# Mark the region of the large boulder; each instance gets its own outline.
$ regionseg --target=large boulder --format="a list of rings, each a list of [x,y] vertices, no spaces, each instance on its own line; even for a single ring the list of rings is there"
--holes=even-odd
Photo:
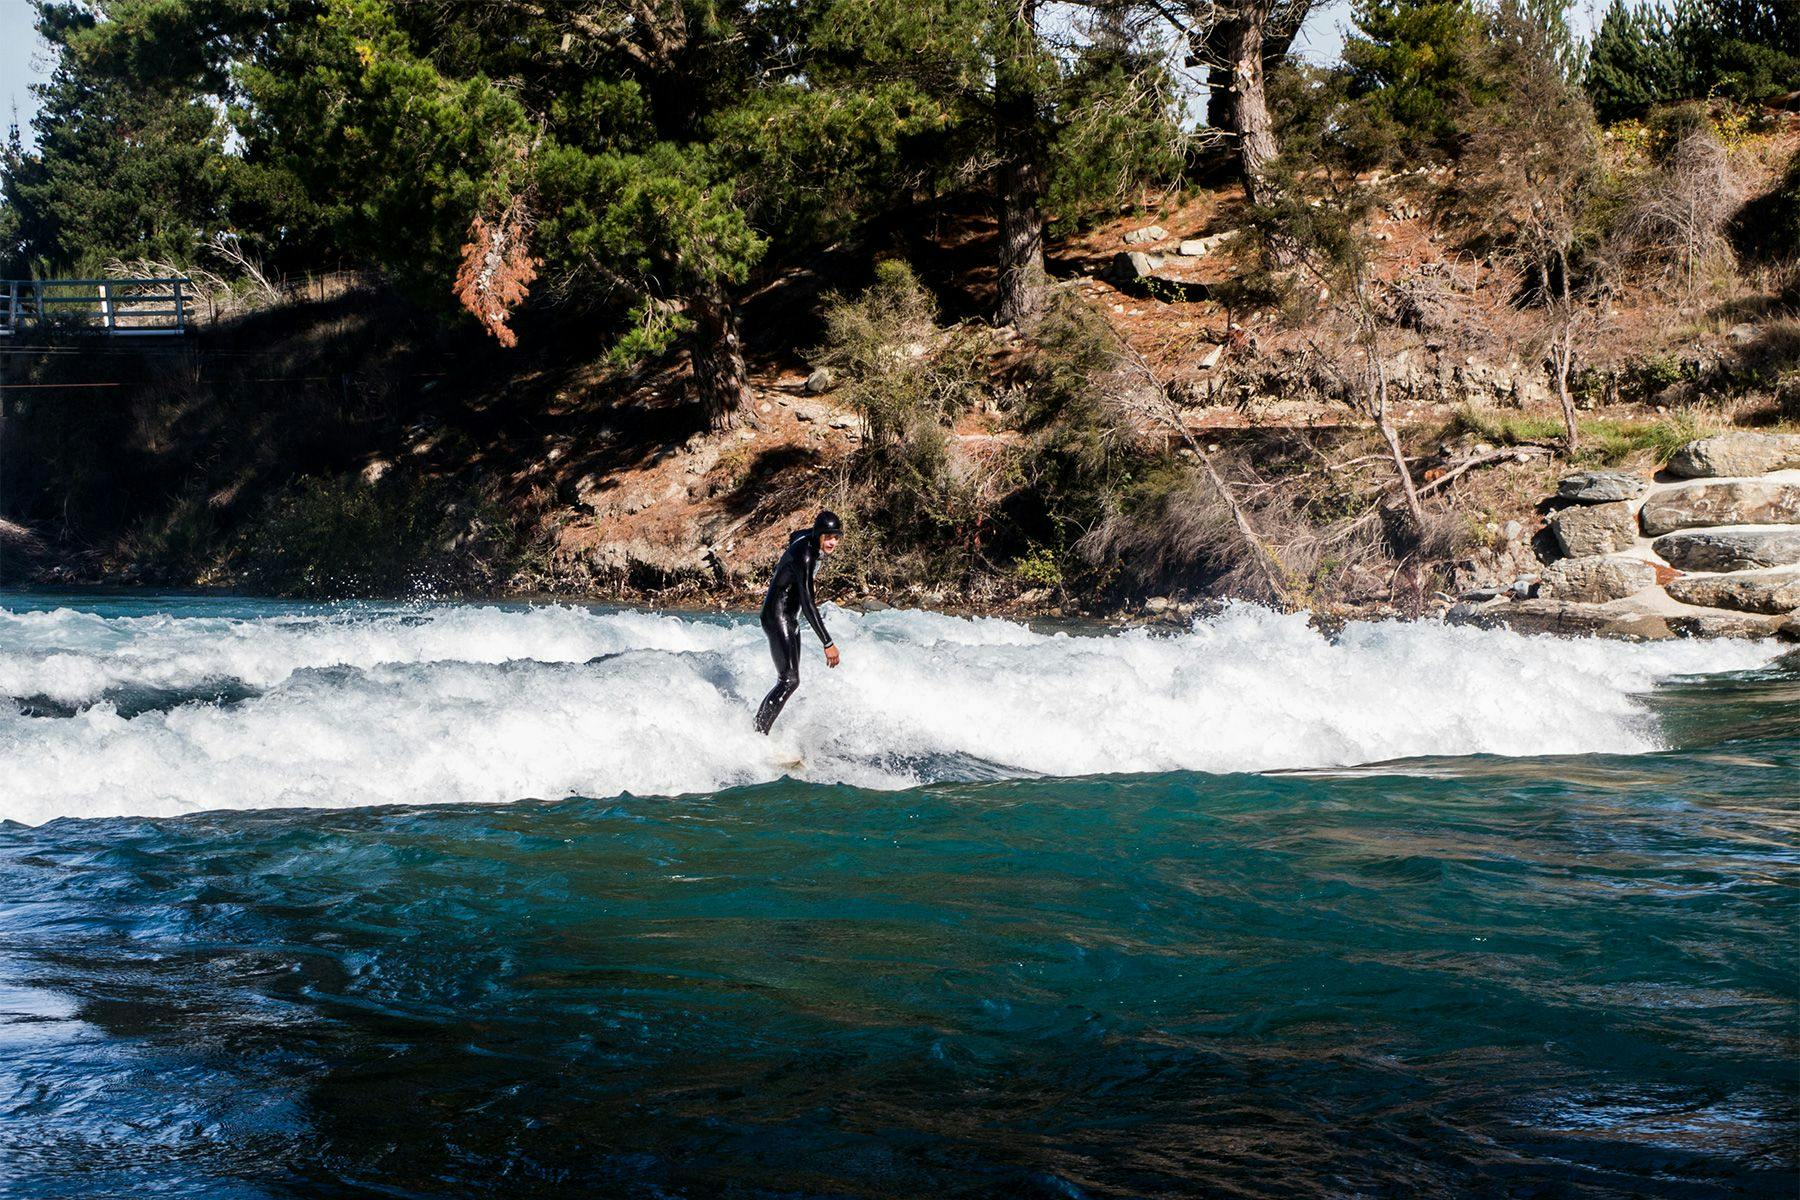
[[[1585,471],[1562,478],[1558,486],[1559,498],[1590,504],[1637,499],[1647,490],[1647,482],[1639,476],[1617,471]]]
[[[1681,529],[1697,527],[1800,523],[1800,485],[1761,481],[1709,482],[1666,488],[1651,494],[1639,514],[1645,534],[1655,537]]]
[[[1758,475],[1777,470],[1800,467],[1800,434],[1774,433],[1730,432],[1696,440],[1682,447],[1666,465],[1670,473],[1685,478]]]
[[[1785,632],[1784,617],[1722,611],[1717,612],[1671,615],[1666,618],[1665,624],[1675,635],[1686,638],[1703,637],[1720,637],[1754,639],[1781,637],[1790,640],[1800,640]]]
[[[1681,602],[1698,606],[1767,614],[1784,614],[1800,608],[1800,568],[1782,568],[1774,570],[1686,576],[1670,583],[1667,588],[1668,594]]]
[[[1679,531],[1659,538],[1652,544],[1655,552],[1674,566],[1691,571],[1730,572],[1789,565],[1800,563],[1800,527],[1771,526],[1738,528],[1724,527],[1709,529]]]
[[[1208,294],[1208,284],[1156,273],[1166,264],[1166,256],[1140,251],[1116,253],[1107,272],[1108,279],[1122,291],[1136,295],[1148,296],[1166,302],[1184,302],[1204,300]]]
[[[1470,625],[1482,628],[1507,628],[1524,633],[1540,633],[1567,636],[1600,636],[1637,641],[1666,639],[1673,635],[1668,623],[1659,614],[1643,611],[1623,611],[1582,603],[1551,599],[1537,599],[1509,603],[1456,605],[1445,616],[1449,623]]]
[[[1632,545],[1636,539],[1637,530],[1630,504],[1624,500],[1598,504],[1565,508],[1550,515],[1546,521],[1566,555],[1580,557],[1609,554]]]
[[[1620,599],[1654,585],[1657,579],[1655,566],[1642,559],[1623,557],[1587,556],[1560,560],[1545,567],[1542,573],[1541,594],[1547,598],[1596,603]]]

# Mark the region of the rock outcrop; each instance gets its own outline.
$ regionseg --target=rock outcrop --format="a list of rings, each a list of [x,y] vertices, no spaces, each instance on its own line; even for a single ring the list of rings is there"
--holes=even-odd
[[[1160,272],[1168,261],[1165,255],[1138,250],[1120,252],[1114,256],[1106,272],[1107,278],[1120,290],[1133,295],[1153,296],[1166,301],[1205,299],[1208,291],[1208,284]]]
[[[1689,484],[1665,488],[1652,493],[1644,503],[1639,517],[1645,534],[1654,537],[1687,528],[1729,525],[1800,523],[1800,483],[1773,482],[1759,479],[1736,479],[1728,481]]]
[[[1669,473],[1684,478],[1754,476],[1786,469],[1800,468],[1800,434],[1778,434],[1735,432],[1699,439],[1684,446],[1671,458],[1667,466]]]
[[[1638,476],[1616,471],[1586,471],[1565,477],[1559,482],[1558,493],[1560,498],[1588,504],[1634,500],[1642,496],[1648,488],[1647,481]]]
[[[1760,526],[1756,527],[1717,527],[1709,529],[1680,531],[1657,538],[1652,547],[1655,553],[1676,568],[1691,571],[1730,572],[1800,564],[1800,526]]]
[[[1628,500],[1565,508],[1551,515],[1547,523],[1565,554],[1575,558],[1610,554],[1633,545],[1637,538],[1637,519]]]
[[[1657,584],[1657,573],[1654,564],[1642,558],[1609,555],[1566,558],[1549,565],[1543,570],[1541,588],[1545,596],[1557,599],[1601,603],[1624,598]]]
[[[1449,620],[1529,631],[1646,639],[1701,636],[1800,638],[1800,468],[1800,435],[1736,432],[1690,442],[1673,457],[1669,472],[1685,481],[1662,484],[1615,470],[1579,472],[1560,481],[1557,500],[1565,504],[1546,519],[1565,557],[1544,566],[1536,599],[1519,599],[1519,588],[1479,603],[1461,603],[1450,611]]]
[[[1774,615],[1785,614],[1800,608],[1800,568],[1782,568],[1776,570],[1744,571],[1721,574],[1700,574],[1685,576],[1668,585],[1668,595],[1681,602],[1698,606]]]

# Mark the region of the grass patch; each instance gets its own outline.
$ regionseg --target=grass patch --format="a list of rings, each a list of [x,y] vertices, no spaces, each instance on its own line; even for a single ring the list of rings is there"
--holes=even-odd
[[[1600,418],[1578,420],[1579,444],[1573,461],[1583,464],[1617,465],[1641,453],[1648,453],[1659,466],[1667,461],[1683,444],[1716,431],[1702,427],[1688,415],[1641,421]],[[1500,446],[1530,444],[1559,444],[1564,436],[1561,416],[1469,409],[1457,411],[1446,430],[1446,437],[1469,433]]]

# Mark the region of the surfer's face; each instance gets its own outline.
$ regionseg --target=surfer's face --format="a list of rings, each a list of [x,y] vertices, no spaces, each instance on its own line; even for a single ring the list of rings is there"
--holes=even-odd
[[[820,546],[823,553],[828,554],[832,553],[835,549],[839,541],[839,535],[835,534],[826,534],[821,536],[820,541]]]

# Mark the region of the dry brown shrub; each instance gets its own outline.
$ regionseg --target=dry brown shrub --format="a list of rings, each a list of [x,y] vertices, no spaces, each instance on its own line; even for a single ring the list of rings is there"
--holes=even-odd
[[[1734,257],[1728,234],[1729,224],[1744,200],[1744,186],[1733,171],[1727,150],[1709,126],[1699,126],[1680,135],[1661,167],[1645,179],[1618,226],[1624,257],[1665,284],[1679,284],[1689,295],[1698,290],[1707,273],[1732,267]]]
[[[1257,532],[1257,543],[1246,538],[1223,494],[1206,479],[1194,474],[1164,493],[1129,507],[1115,506],[1076,545],[1083,556],[1093,563],[1117,563],[1132,581],[1147,589],[1200,589],[1214,595],[1247,597],[1282,606],[1306,596],[1275,593],[1263,555],[1267,554],[1289,590],[1300,589],[1318,573],[1326,548],[1321,532],[1302,512],[1298,490],[1251,478],[1237,480],[1240,507]]]
[[[528,217],[522,202],[516,200],[491,222],[478,213],[471,221],[469,242],[461,247],[462,261],[453,290],[459,300],[504,347],[515,347],[518,338],[507,324],[511,311],[527,297],[541,260],[530,254]]]

